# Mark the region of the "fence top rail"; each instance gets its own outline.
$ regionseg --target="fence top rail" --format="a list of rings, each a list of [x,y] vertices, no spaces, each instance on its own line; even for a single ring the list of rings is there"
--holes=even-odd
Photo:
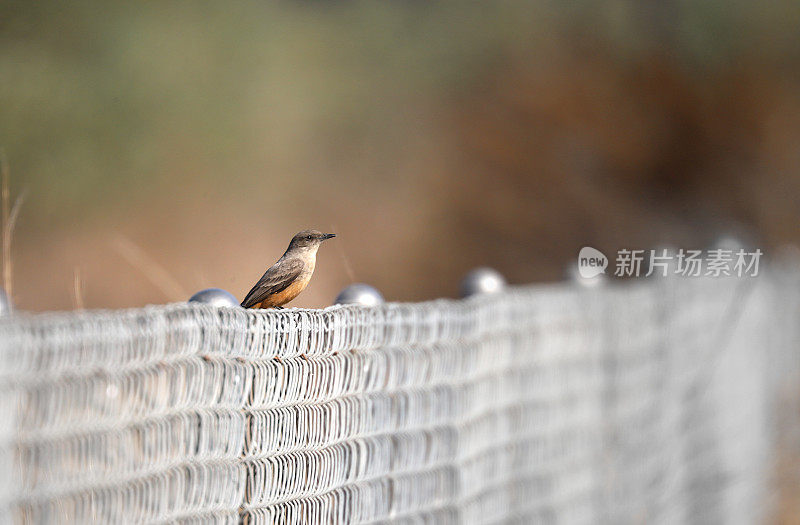
[[[248,310],[236,307],[218,307],[195,303],[179,303],[131,309],[35,313],[19,313],[0,319],[0,381],[29,374],[82,373],[92,369],[115,370],[182,358],[190,355],[238,357],[248,359],[292,358],[302,355],[329,355],[337,352],[367,350],[379,347],[433,344],[442,341],[475,339],[488,333],[513,332],[532,327],[555,323],[570,323],[587,317],[578,313],[615,295],[651,295],[653,286],[645,283],[632,283],[593,290],[565,284],[544,284],[509,287],[506,292],[463,299],[440,299],[417,303],[387,303],[375,306],[336,305],[321,309]]]
[[[93,371],[119,371],[192,356],[263,359],[329,355],[346,351],[362,351],[382,347],[436,344],[441,341],[472,340],[492,334],[513,334],[557,325],[567,328],[602,322],[626,306],[622,303],[655,306],[664,293],[711,294],[734,287],[731,279],[642,279],[588,288],[569,283],[540,284],[508,287],[505,292],[460,299],[440,299],[417,303],[387,303],[374,306],[336,305],[321,309],[248,310],[236,307],[219,307],[195,303],[179,303],[132,309],[34,313],[18,313],[0,319],[0,381],[25,381],[36,375],[40,379],[65,373],[84,375]],[[585,315],[593,307],[603,313],[599,315]]]

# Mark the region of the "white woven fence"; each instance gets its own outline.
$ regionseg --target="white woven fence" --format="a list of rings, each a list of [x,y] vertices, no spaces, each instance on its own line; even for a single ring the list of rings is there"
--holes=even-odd
[[[317,310],[252,311],[182,304],[125,311],[13,316],[0,323],[0,522],[354,523],[390,521],[410,523],[755,523],[764,520],[770,503],[775,401],[798,353],[800,279],[797,272],[776,272],[751,279],[655,279],[589,290],[572,285],[512,288],[508,293],[465,300]]]

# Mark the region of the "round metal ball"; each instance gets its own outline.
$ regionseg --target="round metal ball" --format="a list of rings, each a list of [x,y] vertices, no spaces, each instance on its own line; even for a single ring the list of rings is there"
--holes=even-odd
[[[607,279],[606,274],[601,273],[592,277],[584,277],[580,274],[580,270],[577,262],[573,262],[568,265],[565,273],[565,277],[567,280],[586,288],[593,288],[602,285]]]
[[[219,307],[238,307],[240,303],[231,293],[225,290],[217,288],[209,288],[200,291],[191,296],[188,302],[194,302],[206,304]]]
[[[724,234],[716,238],[712,244],[712,249],[717,249],[728,250],[734,252],[747,247],[747,243],[740,237],[734,234],[728,233],[729,234]]]
[[[0,287],[0,316],[9,315],[12,311],[12,305],[10,300],[6,292]]]
[[[460,293],[461,297],[468,297],[473,295],[497,293],[501,292],[506,286],[506,280],[500,273],[491,268],[485,267],[481,267],[470,271],[462,280],[460,284]]]
[[[335,304],[356,304],[364,306],[375,306],[384,302],[384,298],[377,289],[369,285],[362,283],[354,283],[344,288],[337,296],[335,300]]]

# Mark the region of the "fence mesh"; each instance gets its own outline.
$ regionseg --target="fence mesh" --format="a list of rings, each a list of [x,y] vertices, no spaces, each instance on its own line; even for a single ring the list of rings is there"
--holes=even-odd
[[[752,523],[764,520],[769,501],[776,405],[797,358],[800,279],[794,270],[747,279],[655,279],[589,289],[570,284],[512,288],[504,294],[413,304],[389,304],[378,307],[336,306],[321,310],[252,311],[184,304],[125,311],[20,315],[0,320],[0,522],[360,523],[390,521],[401,523]]]

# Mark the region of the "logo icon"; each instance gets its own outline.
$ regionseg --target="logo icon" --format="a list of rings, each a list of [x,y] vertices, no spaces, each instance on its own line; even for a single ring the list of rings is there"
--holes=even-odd
[[[594,248],[586,246],[580,250],[578,258],[578,268],[580,276],[587,279],[593,278],[604,273],[608,265],[608,258],[601,252]]]

